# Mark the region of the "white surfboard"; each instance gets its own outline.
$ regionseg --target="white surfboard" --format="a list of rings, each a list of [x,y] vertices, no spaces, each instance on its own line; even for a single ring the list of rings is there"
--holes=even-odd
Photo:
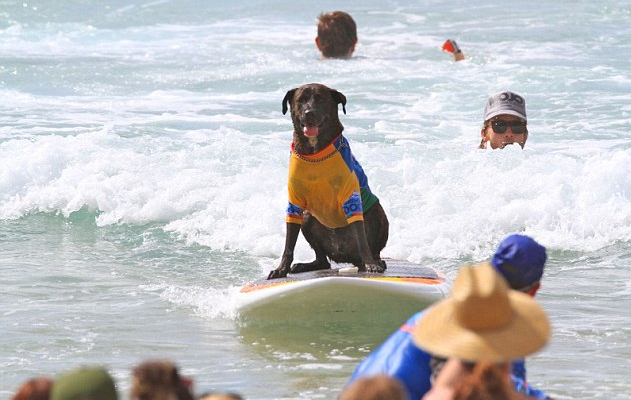
[[[243,287],[237,297],[237,308],[240,321],[247,325],[319,326],[323,324],[353,324],[357,326],[372,326],[397,327],[412,314],[445,297],[449,293],[450,285],[445,277],[431,268],[400,260],[386,259],[387,269],[385,273],[361,273],[354,267],[342,263],[343,268],[337,268],[289,275],[285,278],[270,280],[262,279],[249,283]]]

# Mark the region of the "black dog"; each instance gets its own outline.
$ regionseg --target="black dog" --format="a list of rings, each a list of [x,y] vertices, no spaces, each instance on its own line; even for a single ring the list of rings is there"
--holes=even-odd
[[[289,191],[289,205],[287,211],[287,228],[284,252],[279,267],[269,273],[268,279],[284,277],[289,273],[296,273],[330,268],[330,260],[341,263],[353,263],[360,271],[383,272],[387,265],[380,257],[380,252],[387,243],[389,226],[388,219],[376,196],[370,192],[364,171],[352,154],[347,140],[342,134],[344,128],[338,118],[338,103],[342,105],[345,114],[346,97],[342,93],[320,84],[308,84],[288,91],[282,102],[282,110],[285,115],[290,104],[294,128],[288,187]],[[292,264],[295,246],[301,227],[303,235],[315,252],[316,258],[313,262]]]

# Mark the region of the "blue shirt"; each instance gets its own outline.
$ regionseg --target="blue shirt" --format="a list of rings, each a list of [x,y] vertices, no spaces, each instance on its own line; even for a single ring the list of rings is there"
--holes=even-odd
[[[424,315],[425,311],[421,311],[410,318],[357,366],[347,385],[361,377],[372,376],[380,374],[385,374],[399,379],[404,386],[408,395],[409,400],[420,400],[431,387],[430,379],[431,373],[430,363],[431,355],[419,347],[413,342],[412,333],[418,320]],[[526,380],[525,360],[518,360],[513,363],[511,378],[516,389],[521,393],[534,398],[543,400],[550,398],[545,393],[527,385]]]

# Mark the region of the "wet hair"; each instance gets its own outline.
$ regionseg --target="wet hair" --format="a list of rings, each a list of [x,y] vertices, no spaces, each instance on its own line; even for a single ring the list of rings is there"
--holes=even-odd
[[[334,11],[320,14],[318,18],[318,38],[322,55],[328,58],[347,58],[351,56],[351,51],[357,40],[357,30],[356,23],[350,15],[342,11]]]

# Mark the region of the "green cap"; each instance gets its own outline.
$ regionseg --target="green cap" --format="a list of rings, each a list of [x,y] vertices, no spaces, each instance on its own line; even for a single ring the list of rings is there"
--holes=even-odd
[[[113,379],[105,369],[97,367],[83,367],[66,373],[57,379],[52,387],[50,400],[118,400],[118,397]]]

